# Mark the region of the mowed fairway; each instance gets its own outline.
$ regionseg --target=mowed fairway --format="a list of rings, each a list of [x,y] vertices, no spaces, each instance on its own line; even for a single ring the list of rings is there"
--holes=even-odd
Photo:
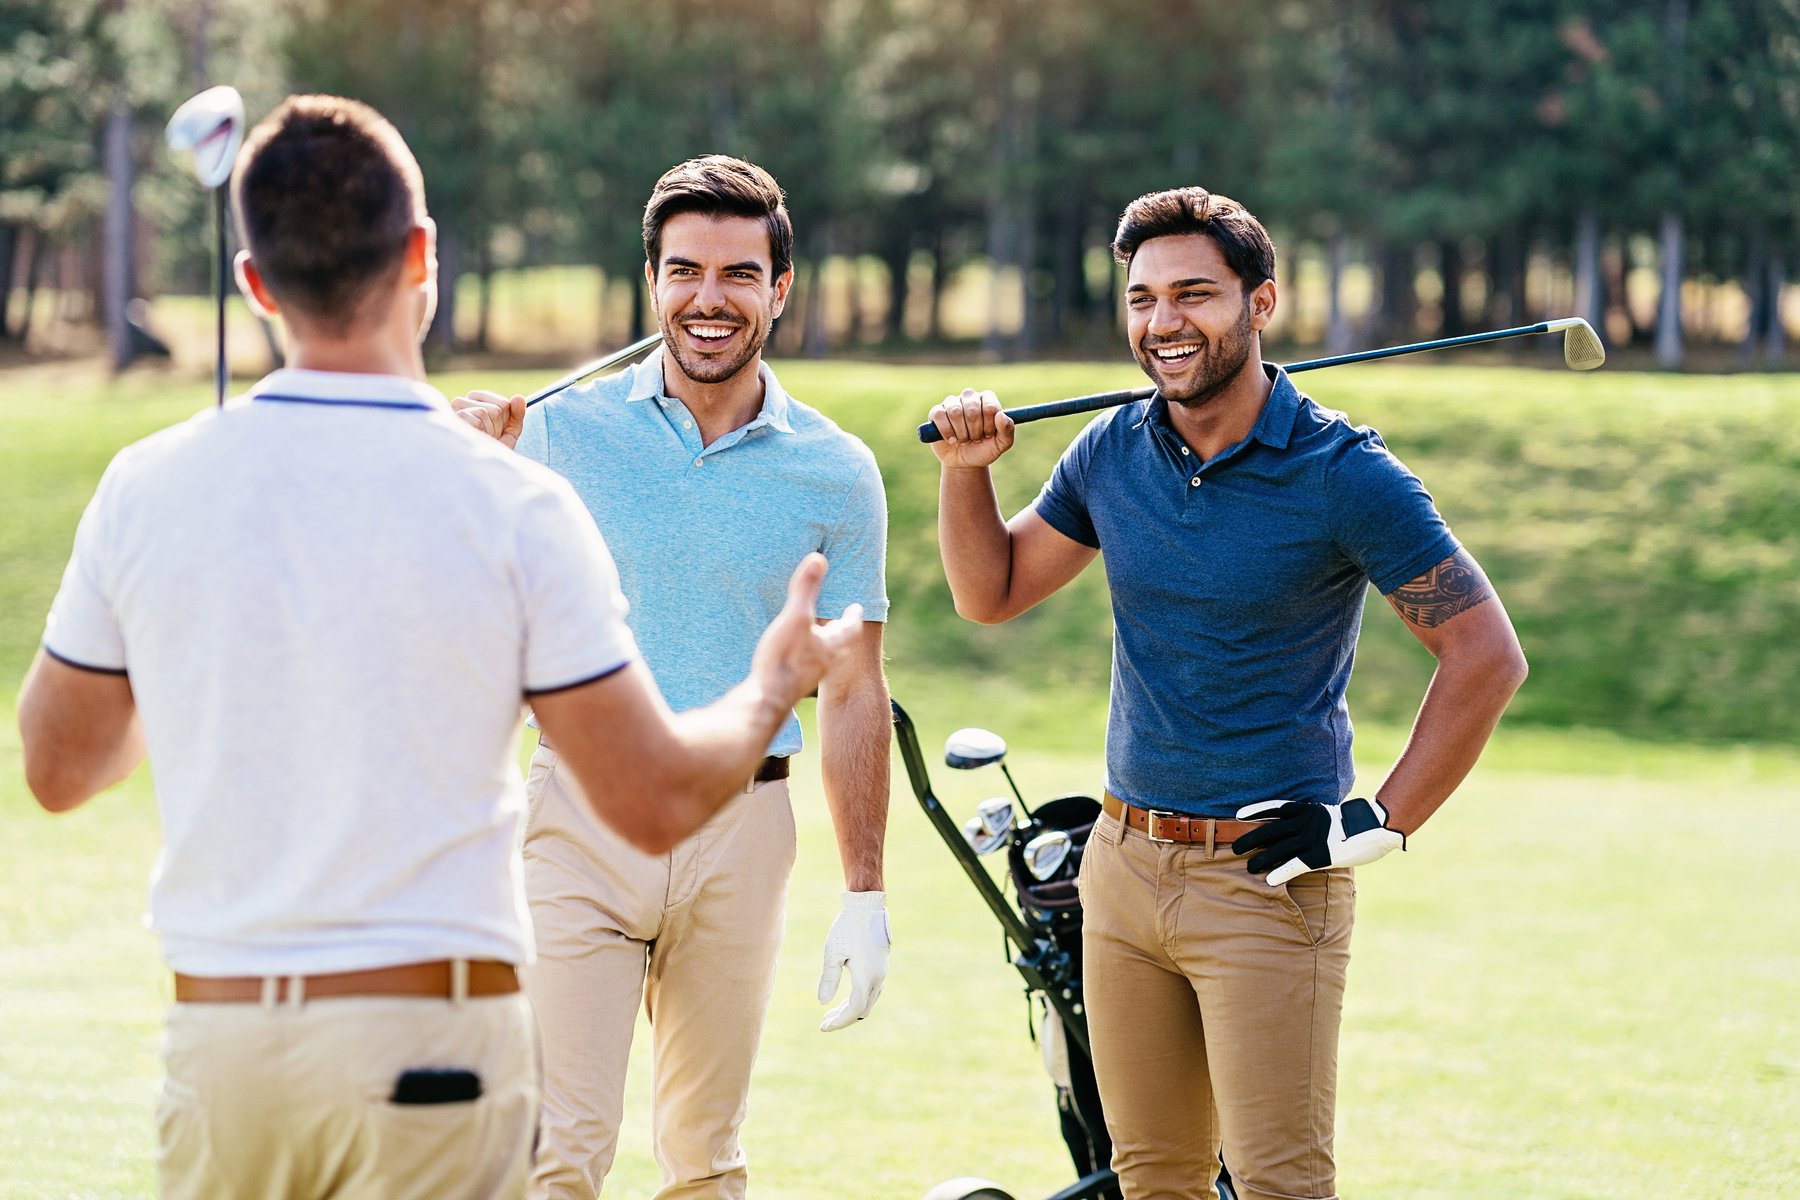
[[[1364,870],[1340,1087],[1340,1184],[1346,1197],[1484,1198],[1787,1197],[1800,1190],[1800,881],[1790,862],[1800,838],[1800,756],[1785,750],[1638,740],[1506,725],[1481,769],[1408,852]],[[0,1198],[151,1195],[157,1026],[170,986],[138,918],[158,834],[145,775],[66,818],[45,817],[24,794],[9,698],[38,634],[81,505],[115,447],[206,403],[205,382],[135,377],[110,390],[80,370],[32,370],[1,376],[9,402],[0,412],[0,910]],[[906,1200],[948,1175],[987,1174],[1022,1198],[1046,1195],[1071,1177],[1016,976],[1001,956],[1000,937],[896,774],[888,875],[896,939],[891,979],[872,1020],[837,1035],[816,1033],[818,951],[841,885],[812,757],[796,772],[802,848],[790,901],[788,934],[747,1126],[754,1195],[777,1198]],[[932,609],[929,456],[904,434],[960,374],[952,369],[796,364],[783,378],[876,446],[894,500],[896,693],[917,721],[928,753],[957,725],[990,724],[1014,743],[1013,768],[1029,797],[1099,787],[1105,626],[1048,613],[1017,642],[959,640],[952,661],[929,660],[950,626]],[[1390,382],[1425,410],[1423,377],[1524,396],[1544,415],[1583,402],[1567,376],[1529,371],[1375,372],[1341,405],[1355,411]],[[639,1055],[611,1197],[648,1197],[657,1175],[648,1147],[648,1060]],[[980,381],[1036,399],[1132,382],[1129,368],[978,369]],[[1037,473],[1079,424],[1045,425],[1018,477],[1002,481],[1008,510],[1028,499]],[[996,772],[963,776],[938,767],[937,790],[958,817],[1005,785]],[[1369,787],[1398,745],[1398,725],[1364,722],[1358,747]],[[1706,382],[1645,380],[1662,402]],[[1793,389],[1755,401],[1793,417]],[[1526,690],[1557,688],[1556,671],[1539,669]],[[550,373],[480,382],[528,386]]]

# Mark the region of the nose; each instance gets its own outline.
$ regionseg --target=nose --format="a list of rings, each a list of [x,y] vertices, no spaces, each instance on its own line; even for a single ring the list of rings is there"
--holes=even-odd
[[[724,306],[725,292],[719,277],[711,272],[706,272],[701,279],[694,301],[695,307],[704,312],[714,312]]]
[[[1174,334],[1184,328],[1184,321],[1180,314],[1177,306],[1172,300],[1158,298],[1153,306],[1147,330],[1151,335],[1160,337]]]

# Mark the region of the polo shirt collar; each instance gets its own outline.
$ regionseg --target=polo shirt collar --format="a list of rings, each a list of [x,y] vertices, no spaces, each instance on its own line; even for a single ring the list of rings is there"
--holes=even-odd
[[[1287,447],[1299,411],[1301,396],[1284,369],[1278,365],[1264,362],[1263,368],[1274,384],[1248,438],[1278,449]],[[1143,403],[1143,412],[1132,425],[1133,430],[1149,424],[1172,431],[1167,402],[1158,391]]]
[[[766,362],[759,365],[759,376],[764,388],[764,403],[756,418],[741,428],[745,431],[766,425],[782,433],[793,433],[790,420],[791,400]],[[667,396],[664,386],[664,352],[660,349],[635,368],[626,400],[635,403]]]
[[[400,376],[281,368],[270,373],[250,388],[246,395],[248,399],[293,400],[314,403],[340,403],[351,406],[406,407],[424,407],[448,411],[451,407],[442,393],[424,382]]]

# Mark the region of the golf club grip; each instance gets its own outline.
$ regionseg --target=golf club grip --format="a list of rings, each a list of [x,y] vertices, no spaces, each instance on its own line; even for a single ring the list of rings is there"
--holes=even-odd
[[[1004,414],[1017,424],[1109,408],[1147,399],[1154,394],[1155,388],[1136,389],[1093,394],[1004,410]],[[930,444],[942,440],[936,425],[930,421],[918,427],[918,436],[921,443]]]

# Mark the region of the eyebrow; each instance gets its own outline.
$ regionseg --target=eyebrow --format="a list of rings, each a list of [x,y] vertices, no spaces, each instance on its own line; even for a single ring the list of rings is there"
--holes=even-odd
[[[1166,286],[1172,289],[1177,289],[1202,284],[1218,286],[1218,280],[1208,277],[1192,277],[1174,281]],[[1150,291],[1149,285],[1141,282],[1133,284],[1128,287],[1128,292]]]
[[[746,260],[725,265],[721,270],[728,271],[751,271],[760,274],[765,270],[760,262],[753,260]],[[699,269],[703,269],[703,263],[675,255],[669,255],[664,258],[664,265],[673,266],[681,266]]]

